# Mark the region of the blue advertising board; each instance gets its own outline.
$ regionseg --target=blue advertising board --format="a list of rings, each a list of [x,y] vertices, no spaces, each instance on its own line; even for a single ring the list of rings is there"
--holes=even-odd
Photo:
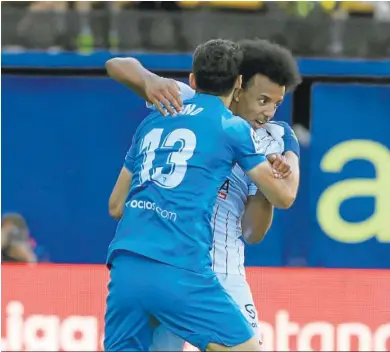
[[[35,238],[48,249],[52,260],[60,262],[104,262],[106,248],[114,233],[115,223],[108,215],[108,197],[121,167],[125,153],[130,145],[132,136],[138,124],[147,112],[142,101],[120,85],[104,77],[45,77],[11,76],[3,75],[2,80],[2,164],[2,211],[17,211],[25,215]]]
[[[143,101],[120,85],[104,76],[68,76],[64,72],[51,75],[2,74],[2,212],[17,211],[25,216],[35,239],[48,250],[52,261],[76,263],[104,263],[107,246],[114,234],[116,222],[108,216],[108,199],[134,132],[140,122],[148,112]],[[385,85],[372,85],[340,84],[315,84],[312,90],[312,137],[310,146],[301,146],[301,185],[295,205],[289,211],[276,211],[272,227],[262,244],[247,247],[247,264],[277,266],[307,264],[311,266],[344,267],[390,267],[390,222],[385,218],[390,216],[390,87]],[[301,60],[302,70],[313,74],[356,75],[389,76],[390,62],[356,62],[349,67],[346,61],[336,62],[328,60]],[[59,56],[55,60],[47,55],[35,56],[35,61],[25,55],[9,57],[2,54],[8,66],[54,67],[90,67],[95,65],[81,55]],[[189,61],[180,55],[146,56],[140,58],[149,67],[163,70],[188,69]],[[291,122],[293,104],[292,97],[288,95],[278,111],[276,119]]]
[[[312,139],[310,165],[310,192],[311,246],[309,264],[315,266],[338,267],[362,267],[366,268],[377,267],[390,268],[390,86],[361,85],[355,84],[317,84],[312,91]]]
[[[99,51],[88,54],[69,52],[47,53],[49,52],[31,52],[19,53],[3,51],[2,54],[2,67],[21,67],[28,68],[32,67],[59,68],[102,68],[107,60],[113,57],[126,57],[131,56],[136,58],[142,62],[145,67],[154,70],[187,71],[191,70],[192,60],[192,53],[182,54],[172,53],[156,54],[134,53]],[[347,76],[390,77],[390,59],[376,60],[343,59],[335,60],[320,58],[298,58],[297,60],[301,74],[307,76]]]

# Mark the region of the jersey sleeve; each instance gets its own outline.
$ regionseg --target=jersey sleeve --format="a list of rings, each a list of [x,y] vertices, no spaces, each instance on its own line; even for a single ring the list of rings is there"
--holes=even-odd
[[[294,131],[288,123],[281,121],[273,121],[266,124],[265,128],[272,136],[276,140],[282,141],[283,147],[283,152],[291,151],[295,153],[299,159],[300,155],[300,148],[299,143]]]
[[[246,172],[250,170],[265,161],[266,159],[263,153],[260,139],[256,133],[246,121],[238,117],[230,118],[225,125],[225,132],[229,141],[229,145],[233,153],[234,159],[242,169]]]
[[[284,134],[283,138],[284,142],[284,152],[291,151],[296,154],[299,159],[300,155],[300,147],[298,139],[295,133],[291,127],[291,126],[284,122],[277,122],[280,124],[284,127]]]
[[[195,93],[195,91],[188,85],[183,82],[179,81],[176,81],[177,84],[179,88],[182,101],[189,99],[194,97]],[[152,104],[148,102],[146,102],[146,106],[150,109],[155,110],[155,106]]]
[[[136,149],[135,136],[134,134],[132,141],[132,143],[127,153],[126,154],[124,164],[123,166],[130,172],[133,173],[134,167],[134,163],[136,155]]]

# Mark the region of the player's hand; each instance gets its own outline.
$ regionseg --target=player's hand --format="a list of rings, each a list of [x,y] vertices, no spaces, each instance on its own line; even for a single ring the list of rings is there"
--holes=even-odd
[[[280,179],[288,177],[292,172],[291,168],[286,159],[283,155],[278,154],[273,154],[267,155],[268,162],[269,161],[270,162],[272,166],[272,170],[275,177],[276,178],[280,178]]]
[[[163,109],[165,108],[170,115],[174,116],[181,111],[182,106],[182,102],[179,88],[175,80],[152,75],[145,82],[145,92],[149,102],[153,104],[156,108],[164,117],[168,113]]]

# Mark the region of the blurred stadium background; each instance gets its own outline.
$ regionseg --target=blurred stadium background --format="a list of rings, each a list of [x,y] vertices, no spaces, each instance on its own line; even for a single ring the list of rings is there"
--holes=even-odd
[[[272,228],[263,243],[247,247],[248,274],[259,312],[266,350],[390,351],[390,2],[342,1],[295,2],[217,1],[139,2],[3,1],[1,5],[2,93],[2,308],[1,316],[2,350],[95,351],[101,348],[106,275],[104,264],[106,250],[115,230],[115,221],[108,217],[107,201],[135,129],[147,112],[141,99],[105,76],[104,62],[114,56],[135,56],[148,68],[167,77],[186,80],[191,66],[191,52],[198,43],[217,37],[233,39],[262,37],[289,47],[298,58],[304,81],[293,94],[287,96],[275,118],[293,124],[301,143],[301,184],[298,199],[291,210],[276,212]],[[3,244],[16,226],[20,241],[32,249],[40,264],[5,263]]]

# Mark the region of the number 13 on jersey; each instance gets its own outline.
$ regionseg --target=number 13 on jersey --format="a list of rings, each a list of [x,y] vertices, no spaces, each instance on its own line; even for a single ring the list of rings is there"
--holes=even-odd
[[[177,129],[169,133],[161,143],[163,129],[153,129],[143,138],[141,145],[140,152],[144,154],[143,162],[141,166],[140,177],[140,185],[147,181],[151,181],[163,188],[176,188],[183,180],[187,171],[187,162],[192,156],[196,147],[196,136],[191,130],[185,129]],[[165,165],[158,165],[152,166],[156,156],[156,150],[165,151],[172,150],[168,155]],[[163,170],[166,166],[170,167],[169,172],[163,174]],[[178,150],[172,151],[176,143],[180,144]]]

